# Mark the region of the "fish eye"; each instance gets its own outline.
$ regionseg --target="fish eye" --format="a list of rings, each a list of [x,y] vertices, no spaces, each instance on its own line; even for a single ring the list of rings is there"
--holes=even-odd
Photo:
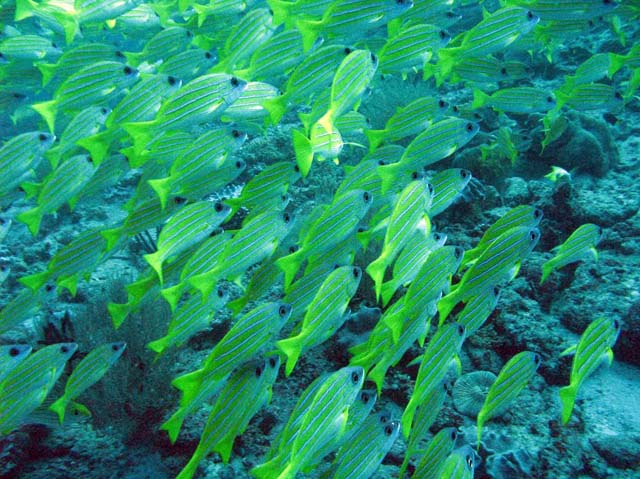
[[[300,171],[300,169],[298,165],[296,165],[298,164],[294,165],[294,171],[295,173],[299,173]]]
[[[464,335],[465,331],[465,327],[462,325],[458,325],[457,330],[458,335],[460,336]]]
[[[441,99],[438,102],[439,109],[440,108],[446,108],[447,104],[448,103]]]
[[[284,213],[283,218],[284,221],[287,225],[290,222],[291,218],[289,214],[288,213]]]
[[[70,349],[66,346],[61,346],[60,350],[61,352],[66,354],[69,350]]]
[[[367,392],[362,392],[361,395],[361,399],[364,404],[367,404],[369,401],[369,396]]]
[[[447,38],[447,34],[444,30],[440,30],[439,33],[439,37],[443,40]]]
[[[474,467],[474,462],[473,457],[470,453],[466,458],[466,462],[469,467],[469,468],[473,469]]]
[[[169,75],[168,80],[169,85],[173,86],[174,85],[177,83],[177,79],[174,77]]]
[[[621,92],[616,91],[614,95],[615,98],[619,100],[622,100],[623,98],[621,94],[619,93]]]
[[[38,135],[38,140],[42,142],[47,141],[49,135],[42,133]]]
[[[538,354],[534,354],[534,361],[536,365],[539,365],[541,362],[541,358]]]
[[[125,66],[123,69],[125,75],[129,75],[133,73],[133,69],[129,66]]]
[[[234,77],[232,77],[230,81],[230,82],[233,87],[237,87],[239,85],[239,81],[238,78]]]
[[[349,47],[345,47],[344,52],[347,55],[351,53],[352,51],[353,50]]]
[[[454,256],[456,259],[460,259],[462,257],[463,251],[460,247],[456,247],[454,251]]]
[[[241,136],[240,132],[238,130],[234,129],[233,131],[232,129],[232,136],[235,138],[237,138]]]
[[[416,180],[420,177],[419,176],[418,172],[415,171],[411,173],[411,178],[412,180]]]
[[[15,98],[18,99],[22,99],[26,98],[26,95],[16,92],[15,92],[11,95]],[[1,58],[1,53],[0,56]]]
[[[119,349],[119,345],[117,344],[112,344],[111,348],[113,352],[114,351],[118,351]]]
[[[371,197],[369,193],[365,191],[363,195],[363,197],[364,201],[368,203],[371,199]]]
[[[536,208],[535,210],[534,208],[534,219],[538,219],[542,217],[543,213],[540,209]]]
[[[125,56],[122,52],[118,50],[119,51],[115,51],[115,57],[120,58],[125,58]]]
[[[599,236],[603,235],[603,231],[602,227],[598,227],[598,234]]]
[[[377,59],[376,55],[372,53],[371,55],[371,59],[373,63],[377,63]]]
[[[217,294],[219,298],[223,298],[225,295],[223,290],[222,289],[218,289],[217,292]]]
[[[272,369],[273,368],[276,366],[276,360],[274,356],[271,356],[269,359],[269,365]]]
[[[298,250],[298,246],[297,245],[293,245],[288,248],[288,253],[291,254],[297,251]]]
[[[9,356],[14,357],[19,355],[20,351],[18,348],[15,347],[11,347],[9,351]]]
[[[278,312],[279,316],[283,317],[286,316],[288,309],[285,305],[281,305],[278,310]]]
[[[493,293],[496,297],[498,295],[500,291],[499,287],[495,286],[493,289]]]
[[[186,33],[187,38],[191,38],[193,35],[193,33],[189,30],[187,30]]]
[[[434,240],[437,242],[441,241],[441,240],[443,236],[442,234],[438,233],[434,233]]]
[[[529,234],[531,242],[532,241],[533,241],[537,238],[537,234],[536,233],[533,229]]]
[[[392,425],[389,425],[385,426],[384,432],[386,436],[390,436],[393,432],[393,428]]]
[[[357,268],[353,268],[352,273],[354,277],[354,278],[358,279],[360,275],[360,269],[356,267]]]
[[[351,377],[351,379],[354,384],[359,382],[360,378],[359,374],[356,372],[352,372]]]
[[[467,170],[461,169],[460,172],[460,174],[463,179],[466,178],[467,178],[469,172]]]
[[[211,52],[205,52],[205,57],[206,59],[210,59],[213,58],[213,54],[212,56]]]
[[[237,160],[235,164],[236,168],[240,169],[244,167],[244,162],[241,160]]]
[[[548,97],[547,95],[546,101],[549,103],[555,103],[555,99],[550,95]]]
[[[386,164],[384,160],[378,160],[377,164],[379,165],[377,166],[384,166]]]
[[[504,67],[503,66],[500,70],[500,74],[506,76],[507,74],[507,69]]]
[[[454,428],[451,432],[450,437],[452,441],[455,441],[457,437],[457,432]]]
[[[432,184],[428,182],[427,187],[430,195],[433,195],[434,193],[434,188]]]
[[[219,202],[216,202],[214,206],[215,211],[218,212],[222,212],[224,208],[223,204]]]
[[[531,20],[534,18],[534,14],[530,11],[526,11],[528,12],[526,14],[528,19]]]
[[[357,233],[362,233],[368,230],[366,229],[368,228],[361,226],[357,228]]]
[[[0,265],[0,271],[4,272],[7,271],[8,267],[5,265]]]
[[[178,205],[183,204],[185,201],[186,203],[186,198],[177,196],[174,199],[174,203]]]
[[[93,163],[93,160],[91,156],[89,154],[88,156],[87,154],[86,159],[89,163]]]
[[[108,112],[107,108],[103,107],[101,108],[100,109],[100,113],[104,115],[106,115]]]
[[[459,108],[457,105],[452,107],[452,111],[455,113],[459,113]]]
[[[255,372],[256,377],[260,377],[262,374],[262,368],[261,366],[257,366]]]
[[[474,125],[471,123],[467,123],[465,127],[466,131],[468,132],[472,132],[474,129]]]
[[[50,284],[48,284],[47,286],[46,284],[45,291],[47,292],[51,292],[54,288],[54,286]]]
[[[56,43],[52,42],[51,45],[53,48],[58,48]]]

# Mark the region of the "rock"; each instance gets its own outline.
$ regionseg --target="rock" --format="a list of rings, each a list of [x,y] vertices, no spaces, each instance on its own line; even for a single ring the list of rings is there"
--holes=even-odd
[[[615,433],[609,434],[601,434],[590,438],[590,442],[599,455],[603,457],[610,466],[620,469],[632,469],[640,466],[640,438],[629,438],[629,436]]]

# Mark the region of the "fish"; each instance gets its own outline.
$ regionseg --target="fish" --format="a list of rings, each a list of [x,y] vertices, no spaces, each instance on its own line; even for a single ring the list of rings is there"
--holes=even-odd
[[[477,88],[473,89],[473,99],[472,108],[475,109],[485,106],[489,106],[495,110],[500,112],[524,114],[543,113],[557,107],[555,95],[543,89],[532,87],[514,87],[512,88],[503,88],[492,94],[488,95]]]
[[[460,434],[455,427],[447,427],[439,430],[429,441],[417,465],[412,477],[417,479],[440,478],[439,472],[443,467],[445,462],[451,453]]]
[[[494,310],[500,297],[500,288],[497,286],[486,290],[479,295],[472,298],[467,302],[456,318],[456,322],[465,326],[467,330],[467,336],[470,336],[480,328],[488,318]]]
[[[281,461],[276,458],[255,467],[249,472],[258,479],[291,479],[313,459],[314,453],[325,446],[329,442],[335,441],[343,432],[348,415],[349,408],[356,399],[364,381],[364,372],[361,367],[345,367],[327,376],[319,387],[306,411],[302,417],[295,437],[290,445],[290,455],[286,461]]]
[[[202,293],[203,297],[208,297],[216,284],[220,279],[227,279],[241,286],[241,280],[245,272],[250,266],[270,257],[293,226],[294,218],[288,213],[283,213],[277,210],[271,210],[257,215],[249,221],[227,242],[219,260],[212,269],[189,278],[189,284]]]
[[[284,30],[275,34],[260,45],[252,54],[247,67],[242,69],[236,69],[232,72],[239,77],[248,79],[252,81],[267,81],[290,73],[304,58],[301,34],[296,30]],[[275,25],[276,13],[274,10],[272,21]]]
[[[337,479],[354,478],[367,478],[374,474],[393,445],[399,433],[400,423],[392,419],[387,411],[383,411],[375,415],[369,416],[351,438],[337,453],[334,461],[335,471],[333,477]]]
[[[276,378],[280,363],[278,355],[272,355],[268,359],[260,360],[254,360],[244,364],[233,373],[223,387],[209,415],[198,445],[188,463],[178,475],[176,479],[190,479],[195,474],[198,464],[211,452],[218,452],[224,463],[228,463],[235,437],[242,433],[253,416],[271,400],[271,387]]]
[[[414,100],[402,107],[397,108],[395,112],[386,122],[384,129],[379,130],[371,129],[364,132],[369,141],[369,146],[370,152],[376,150],[381,143],[388,142],[394,142],[402,139],[406,137],[418,134],[428,127],[435,121],[444,117],[449,109],[449,105],[445,100],[431,97],[421,97]]]
[[[328,339],[340,326],[344,321],[343,317],[349,303],[360,283],[362,273],[359,267],[341,266],[329,274],[321,285],[307,309],[299,331],[296,335],[276,342],[276,347],[287,356],[285,371],[287,378],[291,373],[304,349],[308,349]]]
[[[204,240],[208,235],[224,221],[230,211],[229,207],[220,202],[200,201],[186,206],[177,211],[167,222],[162,229],[158,237],[156,252],[145,254],[144,258],[157,274],[161,285],[163,284],[162,266],[165,260],[182,252]]]
[[[593,257],[597,262],[598,254],[596,247],[603,237],[604,231],[599,225],[588,223],[580,226],[560,245],[554,248],[556,252],[555,256],[542,264],[542,274],[540,284],[544,283],[552,272],[573,262],[582,260],[587,257]]]
[[[458,302],[467,300],[482,293],[486,289],[491,288],[506,280],[510,280],[517,275],[521,262],[528,256],[538,243],[541,234],[537,228],[517,227],[506,231],[490,244],[477,260],[464,274],[459,283],[451,287],[451,291],[438,302],[438,309],[441,323],[445,321],[447,317]]]
[[[45,59],[50,60],[61,56],[62,50],[48,39],[38,35],[22,34],[23,35],[9,36],[0,42],[0,54],[11,60],[26,60],[37,61]]]
[[[429,183],[433,186],[434,192],[433,198],[427,210],[429,217],[432,218],[444,211],[460,197],[463,191],[472,179],[472,175],[469,170],[457,168],[451,168],[439,172],[429,179]]]
[[[16,366],[0,385],[0,434],[6,435],[24,423],[31,412],[41,405],[63,372],[66,363],[76,351],[78,347],[76,343],[57,343],[42,348],[30,355]]]
[[[51,134],[39,131],[28,132],[17,135],[4,143],[0,149],[0,173],[3,179],[2,184],[0,184],[0,196],[8,193],[14,188],[27,179],[30,175],[30,171],[37,167],[47,151],[50,149],[56,137]]]
[[[152,64],[169,57],[184,50],[193,40],[193,32],[180,26],[169,26],[159,31],[147,41],[145,42],[144,47],[141,52],[123,52],[129,64],[133,66],[138,66],[144,62]]]
[[[542,362],[541,358],[538,354],[528,351],[524,351],[515,355],[503,366],[494,382],[489,389],[483,405],[477,417],[477,447],[479,451],[481,440],[481,435],[484,424],[491,418],[502,413],[510,406],[513,401],[529,382]]]
[[[299,240],[300,248],[295,252],[277,259],[276,264],[285,272],[285,292],[287,291],[301,265],[306,258],[323,253],[343,241],[353,233],[361,219],[365,216],[372,202],[372,198],[369,192],[357,189],[348,191],[334,199],[321,216],[311,224],[305,236]]]
[[[367,266],[366,271],[373,280],[377,300],[379,301],[385,272],[387,268],[395,259],[400,251],[408,242],[412,233],[423,220],[428,235],[430,231],[431,224],[426,212],[431,203],[434,192],[433,186],[423,181],[419,180],[410,183],[405,187],[399,196],[389,217],[382,248],[380,255]]]
[[[447,374],[451,362],[458,353],[465,338],[466,331],[464,326],[454,323],[449,323],[438,329],[429,342],[422,357],[413,392],[401,418],[402,430],[405,438],[409,438],[416,409],[424,403],[432,389],[439,386]]]
[[[14,295],[10,301],[8,301],[0,311],[0,334],[3,334],[17,327],[27,320],[34,317],[39,313],[41,304],[45,300],[52,300],[56,290],[55,286],[48,283],[45,287],[35,292],[28,288],[24,288]]]
[[[112,97],[121,90],[132,85],[138,80],[139,72],[135,68],[117,61],[99,61],[69,75],[58,88],[54,94],[53,99],[48,101],[32,104],[31,107],[43,117],[52,133],[55,129],[55,122],[59,112],[64,112],[85,107],[93,103],[98,103],[110,96]]]
[[[471,140],[479,130],[478,124],[460,118],[448,117],[430,125],[416,137],[407,147],[398,163],[380,166],[378,170],[382,180],[382,192],[389,190],[394,183],[398,182],[402,175],[414,171],[418,171],[427,166],[437,162],[452,154]]]
[[[120,357],[126,348],[126,343],[122,342],[115,342],[101,345],[94,348],[75,366],[65,385],[64,394],[50,405],[49,409],[57,414],[61,425],[64,422],[65,414],[68,405],[83,392],[101,379]]]
[[[553,182],[557,182],[564,178],[564,179],[571,180],[571,175],[568,171],[561,167],[555,166],[551,166],[551,172],[543,176]]]
[[[473,262],[483,253],[487,246],[503,233],[511,228],[519,226],[527,226],[532,228],[538,226],[543,216],[542,210],[528,205],[519,205],[509,210],[487,229],[478,243],[475,247],[465,251],[462,264],[467,265]]]
[[[28,357],[32,350],[31,346],[24,344],[9,344],[0,346],[0,385],[3,381],[10,373],[14,369],[23,361]]]
[[[67,159],[48,175],[44,179],[41,185],[23,183],[23,188],[37,195],[37,206],[18,214],[16,219],[26,225],[34,237],[38,235],[43,217],[54,212],[66,202],[68,202],[78,194],[88,182],[96,170],[92,159],[88,154],[79,154]]]
[[[604,362],[611,364],[613,360],[612,348],[616,341],[622,328],[622,322],[616,318],[600,317],[590,323],[581,336],[578,344],[564,351],[563,355],[575,353],[572,365],[569,385],[560,388],[559,393],[562,406],[561,418],[563,424],[567,424],[571,416],[576,398],[583,382]]]
[[[447,457],[438,473],[438,477],[441,479],[473,479],[475,467],[475,454],[473,450],[468,444],[455,450]]]

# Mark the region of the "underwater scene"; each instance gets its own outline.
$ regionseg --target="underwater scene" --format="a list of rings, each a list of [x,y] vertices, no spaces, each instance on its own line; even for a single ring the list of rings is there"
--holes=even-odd
[[[625,0],[0,0],[0,477],[4,479],[234,479],[521,479],[640,479],[640,1]]]

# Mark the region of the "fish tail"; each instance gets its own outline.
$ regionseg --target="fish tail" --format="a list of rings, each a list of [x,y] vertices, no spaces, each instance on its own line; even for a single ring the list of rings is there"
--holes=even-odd
[[[17,217],[17,219],[27,225],[28,228],[34,237],[38,234],[41,222],[43,215],[39,206],[21,213]]]
[[[188,280],[190,285],[196,289],[202,294],[202,299],[203,305],[206,301],[208,297],[209,298],[218,281],[218,278],[216,270],[211,270],[211,271],[194,276]]]
[[[473,88],[473,96],[472,109],[475,109],[480,108],[485,105],[490,97],[479,89],[477,88]]]
[[[541,285],[547,280],[548,276],[552,273],[554,269],[554,264],[550,262],[552,261],[546,261],[542,266],[542,274],[539,285],[540,284]]]
[[[123,52],[126,58],[127,62],[127,64],[131,65],[133,67],[138,67],[142,60],[143,60],[143,56],[141,53],[131,52]]]
[[[397,167],[396,164],[392,164],[388,165],[383,165],[378,168],[378,173],[381,179],[381,192],[384,194],[391,188],[395,182],[397,177],[396,171]]]
[[[376,299],[378,301],[380,297],[382,285],[386,268],[386,260],[385,256],[381,255],[367,266],[366,271],[373,280],[375,285],[375,289]]]
[[[192,479],[196,472],[200,462],[202,458],[200,454],[198,454],[197,448],[190,460],[176,477],[176,479]]]
[[[168,346],[168,342],[166,337],[164,337],[157,340],[147,343],[147,348],[159,354],[163,353]]]
[[[154,253],[146,254],[143,256],[148,263],[156,272],[160,281],[161,286],[163,284],[162,265],[164,259],[158,250]]]
[[[400,470],[398,474],[398,479],[402,479],[403,478],[407,468],[409,464],[410,456],[407,450],[407,453],[405,453],[403,461],[401,465]]]
[[[63,424],[65,415],[65,413],[68,402],[66,395],[63,395],[50,405],[49,409],[58,415],[59,420],[60,424]]]
[[[54,76],[56,72],[56,64],[48,64],[42,63],[40,64],[35,64],[41,73],[42,77],[42,86],[45,87],[51,80]],[[18,3],[16,1],[16,6]]]
[[[441,298],[437,305],[437,307],[439,314],[439,326],[441,326],[444,322],[453,309],[457,303],[457,298],[454,293],[450,293],[445,296]]]
[[[49,270],[37,273],[22,277],[17,280],[25,286],[29,288],[34,292],[38,290],[49,280],[50,275]]]
[[[172,187],[172,177],[167,177],[165,178],[148,180],[148,183],[152,189],[156,192],[160,200],[162,209],[164,210],[166,206]]]
[[[402,416],[401,421],[401,427],[404,437],[408,440],[411,430],[413,420],[416,408],[414,400],[410,400],[405,409]]]
[[[120,304],[118,303],[108,303],[107,308],[110,314],[115,329],[118,329],[122,323],[127,317],[131,310],[129,303]]]
[[[38,103],[31,105],[31,108],[40,114],[46,122],[48,126],[51,133],[54,133],[55,123],[55,119],[57,112],[57,100],[51,100],[44,102]]]
[[[369,144],[369,152],[373,152],[384,140],[386,132],[386,130],[365,130],[365,136],[367,137]]]
[[[244,295],[230,302],[225,305],[234,315],[238,315],[247,303],[248,302],[248,298]]]
[[[626,56],[612,53],[608,53],[609,59],[608,77],[610,78],[619,70],[623,67],[626,61]],[[18,3],[16,1],[16,6]]]
[[[67,289],[71,293],[72,297],[75,297],[77,292],[78,276],[76,274],[58,279],[57,284],[59,287]]]
[[[281,461],[277,455],[276,457],[262,464],[260,464],[252,468],[249,472],[252,476],[258,479],[272,479],[277,476],[280,472],[282,468],[280,463]]]
[[[273,13],[273,18],[272,22],[275,27],[285,22],[285,21],[289,16],[289,8],[290,2],[286,2],[282,0],[267,0],[267,3]]]
[[[485,416],[483,412],[484,411],[480,411],[477,418],[477,451],[481,450],[480,449],[481,441],[481,437],[483,426],[486,420]]]
[[[563,425],[567,423],[571,416],[577,394],[578,390],[578,384],[569,384],[571,385],[560,388],[559,393],[562,405],[562,421]]]
[[[285,273],[284,287],[286,293],[293,280],[302,262],[302,259],[298,253],[303,250],[299,250],[295,252],[280,258],[276,261],[276,265]]]
[[[105,131],[80,139],[75,143],[90,152],[93,163],[96,167],[106,158],[112,141],[112,134],[111,130],[105,130]]]
[[[386,282],[382,284],[381,288],[381,292],[382,302],[383,306],[386,306],[392,298],[395,293],[397,286],[396,282],[392,278],[392,280]]]
[[[235,438],[235,435],[231,434],[227,434],[224,438],[217,443],[213,450],[219,453],[222,459],[224,464],[228,464],[231,454]]]
[[[287,357],[285,371],[287,377],[291,374],[299,358],[302,351],[302,343],[297,336],[281,340],[276,342],[276,347],[282,351]]]
[[[208,17],[207,6],[201,4],[193,3],[193,8],[197,15],[198,19],[197,18],[198,27],[201,27]],[[191,3],[190,1],[186,2],[183,0],[179,0],[179,4],[182,3]],[[181,11],[184,11],[184,9],[180,8]]]
[[[155,125],[155,121],[147,121],[143,122],[135,122],[125,123],[121,125],[124,129],[133,139],[135,151],[142,151],[151,139],[152,131]]]
[[[385,316],[384,321],[385,325],[389,328],[392,334],[393,343],[397,343],[398,340],[402,331],[403,321],[403,316],[402,316],[404,308],[400,308],[398,311],[391,315]]]
[[[385,368],[381,367],[379,362],[368,374],[368,379],[372,381],[376,384],[377,391],[378,393],[378,397],[381,397],[382,388],[386,372]]]
[[[45,154],[45,156],[49,162],[53,171],[56,169],[59,163],[61,155],[61,149],[60,145],[54,147],[49,149]]]
[[[262,104],[265,109],[269,114],[269,119],[273,125],[277,125],[286,112],[287,105],[287,101],[284,94],[277,97],[264,100]]]
[[[440,84],[449,76],[453,68],[456,63],[456,57],[455,53],[459,50],[456,48],[442,48],[438,50],[438,61],[436,65],[437,71],[436,80],[440,82]],[[438,76],[440,77],[438,80]]]
[[[106,251],[110,251],[117,244],[120,239],[124,229],[123,227],[117,227],[119,228],[114,228],[101,231],[101,235],[107,240]]]
[[[33,16],[34,9],[37,9],[38,5],[37,3],[31,0],[16,0],[15,5],[15,11],[14,18],[16,22]]]
[[[293,145],[297,163],[303,177],[307,176],[311,167],[313,159],[313,150],[311,142],[301,130],[295,129],[293,131]]]
[[[242,206],[242,202],[241,198],[229,198],[224,200],[224,203],[229,206],[231,210],[227,218],[231,219]]]
[[[184,287],[184,284],[181,282],[171,287],[165,288],[160,291],[160,293],[170,306],[172,313],[175,312],[176,307],[179,300],[181,298]]]
[[[204,369],[198,369],[198,370],[187,373],[177,377],[171,382],[172,386],[183,392],[183,398],[181,401],[181,405],[187,404],[191,401],[187,400],[195,395],[191,392],[197,392],[202,381],[204,373]]]
[[[77,19],[75,17],[64,12],[53,12],[52,14],[53,16],[63,29],[65,33],[65,41],[67,45],[71,44],[77,33],[79,28],[79,24]]]
[[[313,20],[309,20],[302,18],[296,20],[296,24],[302,36],[303,42],[303,48],[304,52],[309,51],[316,41],[322,26],[322,21]]]
[[[180,407],[171,417],[160,426],[160,429],[167,431],[169,437],[172,444],[175,444],[180,432],[183,423],[185,418],[184,413],[184,408]]]

